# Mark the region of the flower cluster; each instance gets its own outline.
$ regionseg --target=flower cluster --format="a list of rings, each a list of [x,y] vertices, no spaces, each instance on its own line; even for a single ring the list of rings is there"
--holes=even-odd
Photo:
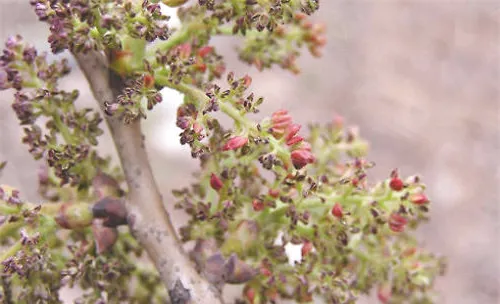
[[[276,301],[278,297],[294,299],[298,301],[310,301],[315,293],[333,302],[348,302],[377,285],[390,290],[390,296],[385,292],[384,296],[396,301],[407,298],[430,300],[431,295],[424,292],[430,288],[435,277],[443,271],[444,262],[422,248],[416,249],[416,243],[407,233],[425,219],[430,202],[424,193],[425,187],[415,175],[403,180],[395,169],[387,180],[373,184],[368,181],[368,171],[374,164],[365,160],[367,146],[354,128],[344,130],[342,121],[337,118],[326,127],[312,126],[311,135],[307,140],[298,134],[300,126],[293,123],[288,112],[281,110],[275,112],[268,121],[261,122],[269,129],[261,129],[261,137],[267,136],[267,145],[275,148],[269,152],[244,136],[235,136],[227,140],[220,152],[205,157],[201,180],[191,188],[173,192],[180,199],[177,205],[193,217],[181,231],[184,241],[195,240],[199,243],[215,242],[220,251],[205,257],[206,263],[212,258],[220,260],[219,254],[226,258],[235,253],[246,274],[244,297],[251,303]],[[291,264],[284,248],[289,244],[301,245],[302,260]],[[274,172],[274,179],[265,177],[265,169]],[[247,152],[237,151],[247,146]],[[418,288],[422,293],[411,293]],[[257,166],[259,161],[264,171]]]
[[[23,42],[21,36],[12,36],[7,39],[0,61],[0,75],[5,75],[1,81],[0,88],[5,89],[12,88],[16,90],[12,107],[24,129],[25,134],[22,141],[29,146],[29,150],[35,159],[45,158],[50,167],[54,168],[55,176],[60,179],[61,186],[69,183],[74,186],[89,183],[95,173],[93,167],[97,165],[105,165],[107,161],[99,157],[92,147],[98,144],[97,138],[104,132],[99,128],[102,121],[100,114],[89,108],[79,109],[74,104],[79,94],[76,90],[69,92],[58,89],[58,80],[68,74],[70,70],[65,59],[51,63],[46,62],[47,53],[39,54],[35,48]],[[47,118],[44,125],[40,123],[43,118]],[[62,146],[61,139],[65,142]]]
[[[58,53],[66,49],[76,52],[85,52],[96,49],[102,50],[120,48],[125,37],[138,38],[153,42],[156,38],[166,40],[170,34],[166,22],[169,18],[161,13],[160,4],[146,0],[141,3],[129,1],[91,1],[73,0],[69,1],[55,0],[29,0],[40,21],[47,22],[50,26],[51,35],[49,37],[49,42],[54,53]]]
[[[185,0],[161,0],[168,6],[177,7],[182,26],[174,32],[166,24],[170,17],[161,12],[160,0],[30,0],[36,15],[50,26],[49,44],[55,54],[67,49],[74,54],[94,50],[102,54],[113,80],[120,83],[116,99],[104,104],[105,114],[130,123],[142,118],[162,100],[161,90],[166,87],[184,93],[184,103],[178,108],[176,125],[181,129],[180,142],[190,146],[192,156],[200,160],[200,172],[193,186],[174,191],[177,207],[189,214],[189,222],[179,230],[183,242],[196,242],[190,256],[207,280],[220,289],[225,284],[243,284],[242,301],[254,304],[292,299],[305,303],[319,296],[332,303],[352,303],[360,295],[375,289],[382,303],[431,302],[433,281],[444,271],[445,262],[418,245],[410,232],[427,219],[431,201],[425,193],[425,186],[417,176],[403,177],[394,169],[383,182],[370,180],[370,169],[375,165],[367,159],[368,145],[356,128],[347,128],[338,115],[326,126],[311,125],[307,131],[294,121],[287,110],[278,110],[258,122],[251,119],[265,100],[251,92],[252,77],[226,72],[225,62],[210,40],[217,35],[235,35],[242,39],[237,51],[241,60],[262,69],[277,65],[295,73],[299,71],[296,61],[302,46],[317,57],[325,44],[324,27],[309,21],[307,17],[319,8],[318,1],[223,1],[203,0],[190,4]],[[122,177],[119,169],[111,170],[110,159],[101,157],[96,148],[101,131],[102,116],[93,110],[76,108],[78,92],[59,89],[59,80],[70,72],[66,59],[49,63],[46,56],[24,42],[20,36],[11,36],[0,57],[0,90],[14,89],[13,109],[26,133],[22,139],[35,159],[44,161],[39,172],[39,193],[49,202],[39,205],[23,201],[18,191],[0,186],[0,240],[7,250],[0,255],[4,271],[1,279],[0,292],[6,299],[23,298],[29,303],[38,301],[57,302],[59,288],[78,285],[85,291],[79,302],[104,303],[110,299],[135,303],[163,302],[166,296],[157,273],[136,262],[142,258],[142,249],[129,233],[118,231],[117,226],[127,224],[127,212],[121,197],[127,194],[121,187]],[[286,252],[290,245],[300,246],[300,260],[292,261]]]

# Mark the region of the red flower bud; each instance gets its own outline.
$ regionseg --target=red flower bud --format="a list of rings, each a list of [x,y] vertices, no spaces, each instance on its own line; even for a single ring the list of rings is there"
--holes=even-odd
[[[153,87],[155,83],[155,81],[154,77],[150,74],[145,74],[143,78],[143,84],[145,88],[149,88],[148,89]]]
[[[207,68],[207,65],[205,63],[201,62],[196,62],[195,66],[194,64],[195,69],[196,69],[201,72],[205,72]]]
[[[270,277],[272,274],[271,270],[264,264],[261,264],[260,269],[260,273],[265,276],[268,277]]]
[[[282,128],[285,127],[285,128],[290,124],[292,120],[291,116],[287,114],[277,115],[273,114],[271,119],[273,124],[273,127],[277,128],[278,127]]]
[[[203,129],[203,128],[199,123],[195,122],[193,125],[193,130],[196,134],[200,134]]]
[[[250,287],[245,290],[245,296],[249,302],[249,303],[253,304],[255,300],[255,290],[251,287]]]
[[[202,57],[202,58],[206,56],[213,51],[213,47],[209,46],[203,46],[205,47],[201,47],[198,51],[198,56]]]
[[[287,141],[291,139],[298,133],[301,128],[301,125],[297,124],[292,124],[288,126],[286,130],[286,136],[285,138]]]
[[[306,17],[307,19],[307,15],[301,12],[298,12],[300,13],[296,13],[294,16],[294,19],[298,21],[301,21],[305,19]]]
[[[394,212],[390,214],[389,221],[388,220],[389,227],[392,231],[396,232],[400,232],[404,231],[405,225],[406,225],[408,221],[406,218],[399,214]]]
[[[252,203],[254,211],[262,211],[264,208],[265,207],[263,202],[259,200],[254,200]]]
[[[302,257],[304,257],[308,255],[311,251],[313,247],[313,246],[312,242],[308,241],[305,241],[301,249]]]
[[[342,218],[343,214],[343,209],[340,203],[336,202],[331,211],[332,215],[338,218]]]
[[[182,59],[187,59],[191,54],[191,44],[189,43],[184,43],[178,46],[177,45],[177,50],[179,53],[179,57]]]
[[[421,193],[417,193],[410,196],[410,201],[414,204],[419,205],[423,205],[429,203],[429,199],[427,198],[425,194]]]
[[[250,76],[246,75],[243,78],[243,83],[245,88],[251,87],[250,86],[252,82],[252,78]]]
[[[302,149],[297,149],[299,150],[292,151],[291,154],[291,159],[293,164],[296,169],[300,169],[307,165],[307,164],[312,163],[316,160],[314,156],[310,151]]]
[[[215,68],[213,68],[212,73],[213,73],[215,77],[220,78],[225,71],[225,66],[222,64],[218,64],[220,65],[215,66]]]
[[[223,183],[222,182],[219,178],[218,176],[213,173],[212,172],[210,179],[210,184],[213,189],[217,191],[218,191],[223,187]]]
[[[377,294],[377,296],[381,303],[388,303],[390,299],[392,294],[391,287],[388,283],[386,283],[378,287]]]
[[[402,256],[405,257],[409,257],[416,253],[417,249],[416,247],[411,247],[407,249],[402,252]]]
[[[268,193],[271,197],[276,198],[279,196],[280,192],[278,189],[269,189]]]
[[[287,140],[286,144],[289,146],[292,146],[303,141],[304,138],[301,136],[297,135],[292,138],[288,140]]]
[[[398,177],[394,177],[390,180],[389,184],[390,188],[395,191],[399,191],[403,189],[404,185],[403,181],[399,178]]]
[[[248,138],[240,136],[235,136],[228,140],[228,142],[223,146],[222,150],[225,151],[231,150],[235,150],[243,146],[248,142]]]

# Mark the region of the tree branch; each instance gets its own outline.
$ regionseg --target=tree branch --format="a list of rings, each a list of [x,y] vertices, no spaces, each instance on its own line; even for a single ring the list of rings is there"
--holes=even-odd
[[[117,118],[107,116],[107,122],[120,158],[128,186],[127,206],[129,226],[133,234],[143,246],[154,263],[164,284],[167,288],[172,304],[197,303],[222,303],[219,293],[209,282],[196,271],[193,264],[184,251],[172,225],[168,214],[163,205],[162,199],[155,181],[144,145],[144,140],[139,119],[127,125]],[[108,69],[104,55],[96,52],[90,52],[86,54],[79,53],[75,55],[79,65],[86,77],[93,93],[102,109],[105,103],[113,103],[124,87],[122,80]]]

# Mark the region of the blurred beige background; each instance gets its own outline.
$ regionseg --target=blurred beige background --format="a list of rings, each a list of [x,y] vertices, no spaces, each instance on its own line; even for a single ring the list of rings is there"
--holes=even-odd
[[[231,39],[218,39],[214,42],[228,57],[229,66],[239,74],[248,73],[254,77],[253,88],[256,94],[267,97],[262,109],[263,115],[283,107],[289,109],[296,120],[305,123],[309,121],[328,122],[336,111],[345,117],[348,123],[360,125],[363,136],[371,141],[371,159],[378,164],[373,173],[377,178],[385,177],[396,166],[405,175],[420,173],[429,187],[429,194],[432,199],[431,222],[418,231],[420,240],[436,252],[449,256],[450,267],[447,276],[439,280],[437,287],[441,294],[438,303],[499,303],[499,195],[500,177],[498,169],[500,153],[499,121],[500,25],[500,1],[355,1],[323,1],[321,10],[314,19],[327,23],[328,41],[322,59],[313,59],[307,54],[300,59],[302,74],[296,77],[278,69],[258,74],[256,70],[238,62],[231,50],[235,42]],[[179,145],[172,119],[177,97],[170,93],[161,108],[151,114],[145,124],[149,135],[148,145],[155,172],[165,197],[171,198],[170,189],[188,184],[197,164]],[[0,92],[0,160],[9,160],[8,166],[0,177],[0,182],[20,188],[25,198],[37,201],[36,178],[37,165],[20,142],[22,131],[11,108],[11,92]],[[0,0],[0,40],[4,41],[9,34],[20,33],[40,48],[46,50],[46,27],[37,23],[27,1],[13,0]],[[63,82],[67,87],[82,89],[81,106],[95,106],[82,77],[79,71]],[[108,136],[101,140],[103,153],[116,153]]]

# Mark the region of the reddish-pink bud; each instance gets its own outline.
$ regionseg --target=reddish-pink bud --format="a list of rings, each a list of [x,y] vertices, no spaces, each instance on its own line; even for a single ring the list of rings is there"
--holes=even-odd
[[[390,181],[389,184],[390,188],[395,191],[399,191],[403,189],[404,188],[404,184],[402,180],[401,179],[397,177],[393,177]]]
[[[357,187],[359,183],[359,178],[357,177],[353,177],[355,178],[352,178],[351,182],[354,187]]]
[[[305,241],[301,249],[302,258],[308,255],[311,251],[313,247],[313,246],[312,242],[308,241]]]
[[[391,286],[387,283],[384,284],[378,287],[377,294],[377,296],[381,303],[388,303],[392,295]]]
[[[272,115],[272,117],[284,115],[288,114],[288,111],[284,109],[282,109],[275,111]]]
[[[288,126],[286,130],[286,135],[285,140],[288,141],[294,137],[299,131],[301,129],[301,125],[297,124],[292,124]]]
[[[209,46],[203,46],[205,47],[201,47],[198,51],[198,56],[202,57],[202,58],[206,56],[213,51],[213,47]]]
[[[263,263],[260,266],[260,273],[265,276],[268,277],[269,277],[273,274],[272,273],[268,266]]]
[[[222,150],[225,151],[231,150],[235,150],[243,146],[248,142],[248,138],[241,136],[235,136],[228,140],[226,144],[223,146]]]
[[[280,192],[278,189],[269,189],[268,193],[271,197],[276,198],[279,196]]]
[[[218,191],[223,187],[223,183],[222,182],[219,178],[218,176],[213,173],[212,172],[210,179],[210,184],[213,189],[217,191]]]
[[[262,211],[264,208],[265,207],[263,202],[259,200],[258,201],[257,199],[253,201],[252,204],[254,211]]]
[[[225,67],[224,64],[218,64],[213,68],[212,73],[213,73],[215,77],[220,78],[225,71]]]
[[[272,114],[271,120],[272,124],[272,130],[273,134],[276,138],[280,138],[285,132],[288,127],[292,122],[292,118],[289,114],[288,116],[288,111],[284,110],[278,110]]]
[[[246,75],[243,78],[243,83],[245,88],[251,87],[250,86],[252,82],[252,78],[250,76]]]
[[[273,127],[278,128],[278,127],[285,128],[291,123],[292,119],[292,118],[290,115],[286,114],[277,116],[273,115],[272,118]]]
[[[203,129],[203,128],[199,123],[195,122],[193,125],[193,130],[196,134],[200,134]]]
[[[394,212],[390,214],[389,221],[388,220],[389,227],[392,231],[396,232],[400,232],[404,231],[405,225],[407,224],[408,220],[400,214]]]
[[[421,193],[417,193],[410,196],[410,201],[414,204],[419,205],[423,205],[429,203],[429,200],[425,194]]]
[[[247,288],[246,288],[244,292],[246,298],[250,304],[254,304],[255,298],[255,289],[251,287]]]
[[[201,72],[205,72],[207,68],[207,65],[205,63],[201,62],[196,62],[194,66],[195,68],[196,69]]]
[[[302,149],[297,149],[299,150],[292,151],[291,154],[291,159],[293,164],[296,169],[300,169],[307,165],[307,164],[312,163],[316,160],[314,156],[310,151]]]
[[[294,16],[294,19],[298,21],[301,21],[307,18],[307,15],[301,12],[298,12],[300,13],[296,13]]]
[[[340,203],[336,202],[333,207],[331,211],[332,215],[338,218],[342,218],[343,214],[343,209]]]
[[[149,88],[148,89],[153,87],[155,83],[155,81],[154,77],[150,74],[145,74],[143,78],[143,84],[145,88]]]
[[[182,59],[187,59],[191,54],[191,44],[189,43],[185,43],[180,45],[179,46],[178,44],[177,49],[179,53],[179,57]]]
[[[402,256],[405,257],[409,257],[416,253],[417,249],[416,247],[411,247],[406,249],[402,252]]]
[[[296,144],[302,142],[304,138],[301,136],[297,135],[292,138],[288,139],[286,143],[289,146],[291,146]]]

